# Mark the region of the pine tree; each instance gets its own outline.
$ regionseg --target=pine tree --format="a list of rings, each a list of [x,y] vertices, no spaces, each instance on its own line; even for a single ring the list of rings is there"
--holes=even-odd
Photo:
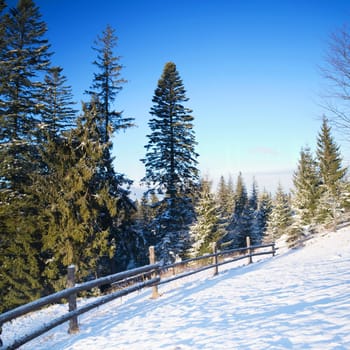
[[[37,298],[42,293],[41,278],[41,225],[40,208],[35,191],[34,175],[42,171],[37,144],[38,127],[43,109],[42,101],[44,86],[42,79],[50,64],[49,42],[44,38],[46,31],[46,25],[41,19],[39,10],[32,0],[20,0],[15,8],[11,8],[1,19],[1,29],[2,39],[0,47],[1,74],[0,97],[0,219],[1,223],[0,244],[1,253],[0,258],[0,297],[3,302],[1,307],[10,308]]]
[[[220,223],[219,210],[218,206],[211,191],[211,182],[207,179],[202,179],[201,186],[200,197],[196,206],[195,205],[196,220],[190,229],[190,233],[192,242],[192,246],[190,250],[190,256],[199,256],[212,252],[212,244],[217,242],[223,236],[224,232],[223,225]]]
[[[144,193],[138,206],[138,218],[139,224],[141,228],[140,229],[142,233],[145,238],[146,245],[150,246],[154,246],[156,243],[153,230],[152,232],[152,223],[157,215],[157,208],[160,202],[159,198],[153,193],[146,192]]]
[[[254,177],[252,187],[250,195],[248,199],[247,207],[249,214],[248,219],[250,220],[249,225],[250,223],[250,232],[246,232],[248,233],[246,234],[250,236],[251,244],[255,245],[256,244],[260,243],[261,239],[261,234],[259,225],[258,220],[258,211],[259,201],[258,199],[259,195],[258,190],[258,186],[256,181]]]
[[[293,206],[296,212],[296,219],[299,221],[300,225],[309,225],[317,223],[317,212],[320,202],[320,177],[317,170],[317,164],[312,155],[309,147],[301,149],[300,156],[297,170],[294,174],[293,180],[294,186]]]
[[[256,213],[256,224],[258,235],[258,244],[262,241],[267,229],[267,226],[269,218],[272,208],[272,202],[271,195],[265,191],[259,196],[257,215]]]
[[[131,262],[137,260],[136,246],[142,237],[138,237],[135,226],[135,222],[136,218],[135,214],[136,208],[135,204],[129,197],[130,193],[129,189],[132,181],[126,177],[123,173],[116,171],[113,166],[113,159],[111,156],[111,151],[112,145],[110,141],[113,132],[117,132],[123,129],[133,126],[133,118],[123,118],[121,112],[118,112],[112,107],[117,95],[126,81],[121,76],[122,65],[119,63],[120,57],[114,55],[114,50],[117,45],[118,38],[116,37],[114,29],[108,25],[102,33],[102,36],[98,36],[94,44],[93,48],[97,53],[96,59],[93,63],[97,69],[97,73],[94,73],[93,83],[90,88],[86,93],[91,96],[91,104],[97,107],[98,112],[97,117],[97,122],[102,142],[109,146],[104,148],[104,161],[100,167],[100,176],[101,184],[96,186],[103,186],[108,183],[110,190],[110,194],[114,195],[117,200],[118,218],[118,223],[115,235],[110,237],[110,242],[116,242],[116,248],[110,271],[122,270],[134,263]]]
[[[246,187],[244,183],[242,174],[240,172],[237,179],[235,194],[234,203],[233,221],[237,221],[238,220],[244,209],[244,208],[248,202],[248,197]]]
[[[149,121],[149,126],[152,132],[148,137],[149,141],[145,147],[147,152],[145,158],[141,160],[145,164],[146,174],[143,180],[148,186],[165,194],[159,214],[155,223],[155,231],[158,235],[158,243],[157,247],[158,253],[165,262],[172,260],[170,252],[174,255],[183,253],[188,243],[188,225],[193,219],[193,205],[191,201],[191,194],[198,183],[197,154],[195,150],[196,143],[193,128],[193,117],[190,109],[184,107],[183,103],[188,101],[182,81],[174,63],[168,62],[165,66],[152,100],[154,104],[149,113],[154,117]]]
[[[136,247],[135,246],[137,260],[137,264],[144,265],[149,263],[149,246],[154,246],[156,243],[154,237],[154,233],[152,229],[152,223],[156,215],[156,206],[159,201],[155,194],[144,193],[140,200],[136,200],[136,205],[137,211],[135,214],[135,223],[134,223],[136,234],[138,238],[138,243]]]
[[[288,233],[286,241],[288,243],[288,247],[291,248],[295,248],[300,247],[302,243],[301,238],[305,235],[306,229],[301,224],[301,223],[294,219],[291,225],[288,230]]]
[[[46,258],[44,274],[47,278],[49,287],[59,291],[64,285],[67,266],[75,263],[78,272],[77,277],[79,281],[100,275],[100,263],[105,259],[110,259],[114,253],[115,247],[109,240],[114,227],[117,214],[117,199],[109,193],[108,183],[101,185],[99,168],[103,161],[104,147],[108,146],[100,141],[100,134],[97,124],[97,111],[95,107],[91,106],[83,106],[83,115],[78,118],[76,127],[62,137],[48,143],[49,150],[42,156],[52,171],[46,176],[41,178],[39,189],[47,188],[46,193],[41,193],[41,197],[45,198],[48,205],[44,214],[46,218],[46,231],[43,237],[43,254]]]
[[[289,199],[287,194],[283,190],[281,184],[279,184],[274,198],[273,205],[271,212],[269,216],[265,238],[266,241],[274,241],[282,236],[282,235],[287,234],[289,229],[292,224],[292,211]]]
[[[44,103],[45,107],[41,116],[41,130],[44,135],[54,138],[58,136],[63,131],[68,130],[75,126],[76,112],[78,111],[73,108],[74,104],[72,91],[70,86],[66,85],[67,81],[66,77],[62,73],[63,69],[60,67],[51,67],[48,71],[45,77],[45,86]]]
[[[341,205],[342,188],[344,187],[344,180],[346,172],[346,169],[342,167],[342,161],[339,147],[335,142],[331,134],[331,129],[326,118],[324,118],[320,132],[317,141],[317,156],[320,176],[321,178],[321,189],[322,193],[321,198],[320,215],[323,222],[327,222],[331,221],[333,230],[336,230],[337,222]]]
[[[245,243],[245,237],[242,236],[247,233],[248,227],[251,223],[250,224],[251,213],[248,209],[248,196],[246,188],[244,183],[243,178],[240,172],[237,178],[236,187],[235,191],[234,196],[233,214],[231,215],[231,219],[227,227],[227,234],[223,238],[220,243],[226,249],[239,247],[244,245],[243,239]]]
[[[257,182],[254,179],[250,196],[248,198],[245,188],[244,184],[242,179],[242,186],[239,186],[238,190],[240,191],[241,195],[237,199],[237,203],[236,201],[237,209],[243,205],[243,209],[241,211],[237,212],[235,226],[235,246],[240,247],[246,247],[246,237],[249,236],[252,244],[258,244],[260,241],[259,233],[257,223],[258,196]],[[241,183],[241,180],[237,181]]]
[[[112,105],[115,100],[117,95],[122,90],[122,84],[126,83],[125,79],[121,78],[121,71],[123,67],[119,62],[121,57],[114,55],[114,50],[117,45],[118,38],[115,34],[115,30],[111,26],[107,25],[106,29],[102,32],[102,36],[98,36],[94,43],[95,47],[92,48],[97,52],[97,57],[93,64],[98,68],[98,73],[94,73],[93,84],[87,92],[95,102],[98,101],[101,105],[100,125],[101,129],[101,133],[104,141],[108,143],[111,132],[127,128],[133,125],[133,118],[122,118],[122,113],[113,110]]]
[[[21,190],[21,186],[28,184],[28,175],[33,171],[34,161],[36,156],[35,139],[43,106],[40,99],[43,95],[44,84],[40,80],[40,76],[46,72],[50,63],[49,43],[44,37],[46,30],[46,24],[42,22],[39,10],[31,0],[20,0],[16,8],[11,8],[5,22],[5,47],[2,51],[1,63],[2,61],[0,92],[0,106],[1,126],[0,143],[1,147],[0,162],[0,179],[12,191]]]
[[[226,184],[225,177],[221,176],[219,181],[218,188],[216,194],[216,200],[218,204],[219,208],[220,215],[224,223],[225,221],[227,224],[232,214],[234,207],[234,191],[232,182],[232,178],[230,177],[228,182]]]

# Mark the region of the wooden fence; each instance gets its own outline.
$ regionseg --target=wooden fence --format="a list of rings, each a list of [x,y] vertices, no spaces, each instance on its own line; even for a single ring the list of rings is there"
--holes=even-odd
[[[213,268],[213,275],[217,275],[219,266],[244,259],[248,259],[248,263],[253,263],[252,257],[269,254],[275,255],[275,247],[274,243],[262,245],[251,246],[249,237],[247,237],[247,247],[222,251],[218,251],[215,243],[213,246],[213,253],[163,266],[156,262],[156,257],[154,251],[154,247],[150,247],[149,251],[150,255],[150,265],[145,266],[100,278],[80,284],[75,285],[74,276],[75,266],[68,266],[67,284],[67,288],[59,292],[52,294],[16,308],[0,315],[0,335],[1,333],[1,327],[4,323],[41,308],[52,303],[59,302],[63,299],[68,300],[68,312],[44,325],[40,328],[15,340],[12,344],[6,347],[6,349],[15,349],[55,327],[65,322],[69,321],[68,333],[75,333],[79,331],[78,320],[78,316],[90,310],[113,300],[142,289],[146,287],[152,287],[152,298],[159,298],[158,286],[182,278]],[[76,298],[78,292],[90,290],[103,285],[108,285],[112,286],[112,291],[108,294],[100,297],[96,300],[81,307],[77,308]],[[0,347],[2,347],[2,342],[0,338]]]
[[[93,288],[138,276],[158,270],[160,266],[159,264],[153,264],[100,278],[77,285],[39,299],[30,303],[18,307],[0,315],[0,325],[33,311],[37,310],[45,306],[65,299],[69,299],[69,309],[68,313],[45,324],[39,329],[16,340],[5,349],[15,349],[55,327],[70,320],[69,333],[73,333],[78,331],[77,320],[77,316],[108,302],[148,286],[151,286],[160,281],[159,277],[152,278],[115,292],[101,297],[95,301],[76,309],[76,296],[78,292],[91,290]],[[70,266],[68,270],[68,277],[72,278],[74,267]],[[72,282],[70,280],[67,284]]]

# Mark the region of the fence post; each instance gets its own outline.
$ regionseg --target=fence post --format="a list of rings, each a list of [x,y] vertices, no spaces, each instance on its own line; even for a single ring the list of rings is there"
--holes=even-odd
[[[70,288],[75,286],[75,265],[70,265],[69,267],[68,265],[67,284],[67,288]],[[69,334],[73,334],[79,332],[78,319],[76,315],[69,320],[69,328],[68,332]],[[69,312],[73,311],[77,309],[76,294],[77,293],[72,293],[74,294],[69,295],[68,299],[69,307]]]
[[[276,252],[275,247],[275,242],[273,242],[272,245],[272,254],[274,257]]]
[[[0,323],[0,337],[1,337],[2,331],[2,326]],[[4,346],[3,345],[2,339],[0,338],[0,347]]]
[[[154,246],[150,246],[149,249],[149,260],[151,265],[156,263],[156,259]],[[159,296],[158,290],[158,286],[157,285],[153,285],[155,286],[152,286],[152,294],[151,298],[154,299],[158,298]],[[152,275],[153,278],[156,277],[156,272],[152,273]]]
[[[246,236],[246,243],[248,254],[248,264],[250,264],[254,261],[252,261],[251,250],[250,245],[251,247],[250,238],[249,236]]]
[[[217,247],[217,243],[215,242],[213,242],[212,249],[213,247],[213,252],[214,256],[213,256],[214,272],[214,276],[217,275],[218,275],[218,262]]]

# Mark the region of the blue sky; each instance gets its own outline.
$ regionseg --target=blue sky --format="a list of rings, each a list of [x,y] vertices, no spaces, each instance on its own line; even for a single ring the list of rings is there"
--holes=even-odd
[[[221,175],[232,175],[234,180],[240,170],[248,185],[255,174],[260,189],[274,190],[279,180],[287,190],[291,184],[291,174],[296,168],[301,147],[308,145],[314,150],[317,136],[321,123],[320,118],[325,111],[319,106],[324,82],[320,75],[319,66],[323,64],[330,34],[350,20],[350,1],[332,0],[257,1],[213,0],[36,0],[49,30],[47,36],[52,45],[54,63],[63,67],[77,102],[85,98],[82,92],[90,86],[95,67],[91,64],[96,54],[91,48],[94,40],[109,23],[115,29],[119,40],[116,52],[124,66],[122,74],[128,82],[116,99],[115,109],[124,111],[124,116],[134,117],[138,127],[116,136],[114,140],[115,166],[117,171],[125,173],[137,184],[145,172],[143,164],[139,161],[145,154],[144,146],[147,142],[149,113],[153,94],[165,63],[169,61],[175,62],[190,99],[186,107],[193,109],[196,136],[198,143],[199,167],[203,175],[209,175],[214,181]],[[345,160],[349,160],[343,146],[342,150]]]

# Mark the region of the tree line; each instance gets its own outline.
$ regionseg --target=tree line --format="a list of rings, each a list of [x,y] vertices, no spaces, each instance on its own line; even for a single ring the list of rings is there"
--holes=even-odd
[[[130,187],[134,182],[115,166],[115,159],[111,156],[112,136],[135,125],[135,121],[114,108],[118,94],[126,82],[122,75],[120,59],[115,53],[118,39],[113,28],[108,24],[93,44],[96,56],[91,84],[85,91],[86,100],[78,110],[62,66],[52,66],[50,44],[46,38],[47,27],[34,0],[19,0],[15,7],[8,8],[4,0],[0,0],[0,269],[0,312],[64,288],[67,266],[76,264],[78,281],[83,281],[148,263],[148,245],[155,245],[158,259],[164,263],[209,252],[214,241],[223,249],[244,246],[247,234],[255,244],[268,239],[275,239],[282,233],[287,233],[291,245],[295,245],[307,229],[322,224],[335,224],[348,203],[349,184],[346,180],[346,170],[342,167],[340,151],[331,134],[331,130],[325,117],[319,136],[315,160],[308,147],[302,149],[297,170],[294,175],[295,192],[287,195],[280,186],[274,197],[265,191],[259,193],[256,181],[248,193],[242,174],[238,175],[235,185],[232,180],[221,177],[217,190],[213,191],[210,178],[200,178],[192,111],[187,105],[188,99],[184,85],[176,66],[173,62],[166,63],[153,95],[149,124],[150,131],[144,157],[145,175],[142,181],[147,189],[140,200],[131,200]]]

